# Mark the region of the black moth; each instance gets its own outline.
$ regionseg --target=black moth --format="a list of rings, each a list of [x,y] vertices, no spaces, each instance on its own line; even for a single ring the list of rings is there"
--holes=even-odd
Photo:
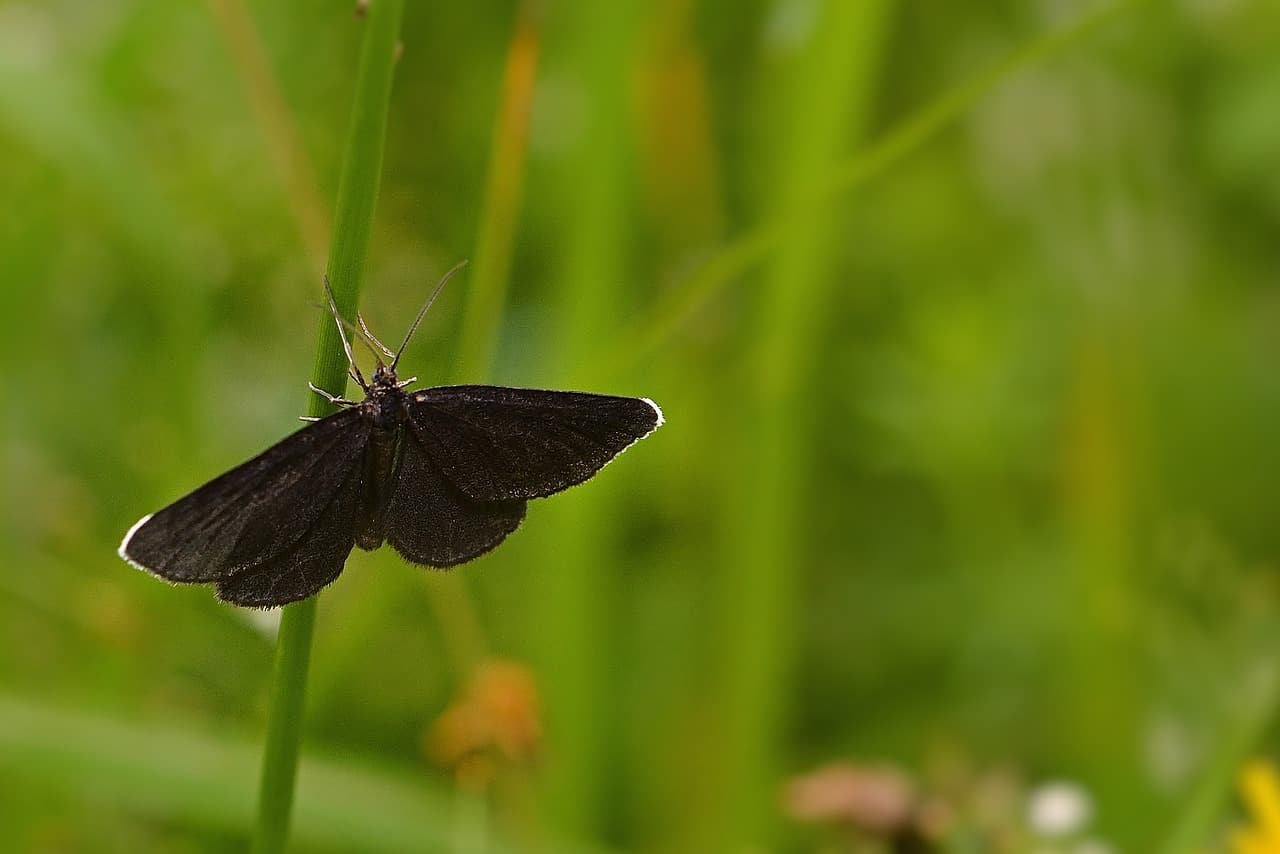
[[[271,608],[310,597],[339,576],[352,547],[374,550],[387,541],[409,562],[441,569],[461,564],[493,549],[523,521],[527,500],[548,496],[588,480],[619,453],[664,423],[661,411],[651,400],[584,393],[476,385],[436,387],[413,392],[404,389],[417,378],[398,382],[395,369],[405,344],[394,354],[372,336],[361,320],[358,335],[392,359],[385,365],[380,358],[368,384],[355,365],[344,324],[329,298],[354,378],[366,394],[361,402],[330,398],[341,410],[297,431],[258,456],[139,521],[126,533],[118,552],[128,562],[173,583],[215,583],[218,598],[239,606]],[[429,299],[405,337],[406,345],[430,303]]]

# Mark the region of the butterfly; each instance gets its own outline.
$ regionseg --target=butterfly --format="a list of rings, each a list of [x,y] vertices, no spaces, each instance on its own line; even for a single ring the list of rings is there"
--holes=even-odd
[[[590,393],[464,384],[409,390],[416,377],[400,381],[395,373],[401,354],[451,271],[424,305],[395,353],[374,337],[358,315],[359,330],[339,315],[326,279],[329,302],[354,379],[365,393],[362,401],[351,401],[309,386],[338,407],[259,454],[131,526],[118,549],[122,559],[171,583],[213,584],[219,599],[242,607],[273,608],[310,597],[338,578],[353,547],[374,551],[386,542],[410,563],[437,568],[456,567],[493,549],[522,524],[528,500],[546,497],[586,481],[627,448],[663,424],[663,413],[652,400]],[[377,364],[367,383],[354,360],[347,328],[374,352]]]

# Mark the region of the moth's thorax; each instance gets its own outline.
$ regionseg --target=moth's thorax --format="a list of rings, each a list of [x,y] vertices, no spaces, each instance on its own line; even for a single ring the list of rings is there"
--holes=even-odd
[[[357,510],[355,543],[365,550],[378,549],[385,537],[386,515],[397,476],[400,459],[401,427],[406,416],[405,392],[399,387],[394,369],[380,364],[373,375],[364,400],[361,404],[362,412],[373,425],[365,451],[362,484],[362,496]]]
[[[405,392],[397,386],[397,379],[393,370],[384,366],[379,366],[374,375],[362,407],[365,413],[371,420],[375,428],[385,430],[392,430],[398,427],[404,416],[404,404]]]

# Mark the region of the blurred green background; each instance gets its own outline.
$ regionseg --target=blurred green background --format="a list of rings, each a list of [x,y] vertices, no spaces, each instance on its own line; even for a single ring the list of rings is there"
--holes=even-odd
[[[375,333],[396,341],[440,273],[464,257],[473,263],[443,294],[403,362],[427,383],[492,381],[653,397],[669,422],[588,485],[531,507],[526,525],[497,552],[446,576],[358,550],[320,603],[294,838],[297,851],[1220,851],[1249,819],[1233,801],[1240,763],[1275,753],[1280,462],[1280,7],[1258,0],[945,4],[855,0],[623,0],[408,4],[362,308]],[[207,588],[171,588],[121,563],[114,549],[130,523],[293,430],[314,355],[320,282],[362,28],[350,2],[0,0],[0,368],[7,384],[0,431],[0,848],[22,852],[238,851],[251,825],[273,652],[272,617],[219,605]]]

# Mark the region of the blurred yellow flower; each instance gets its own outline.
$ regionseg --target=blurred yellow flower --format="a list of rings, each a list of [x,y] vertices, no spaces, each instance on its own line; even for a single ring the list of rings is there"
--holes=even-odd
[[[1260,760],[1248,762],[1241,771],[1238,783],[1242,799],[1253,820],[1251,826],[1235,831],[1231,838],[1231,851],[1235,854],[1280,854],[1280,776],[1272,763]]]

